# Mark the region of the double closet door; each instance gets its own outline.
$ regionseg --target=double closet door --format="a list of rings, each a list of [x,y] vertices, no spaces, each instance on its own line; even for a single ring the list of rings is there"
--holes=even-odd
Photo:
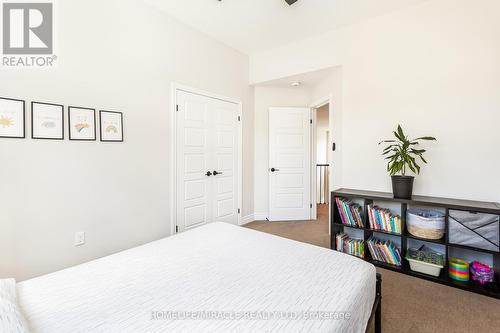
[[[176,128],[176,196],[175,200],[176,212],[176,224],[179,232],[187,230],[208,223],[216,221],[226,222],[237,224],[239,214],[238,167],[238,113],[239,109],[237,104],[205,96],[178,90],[177,95]]]

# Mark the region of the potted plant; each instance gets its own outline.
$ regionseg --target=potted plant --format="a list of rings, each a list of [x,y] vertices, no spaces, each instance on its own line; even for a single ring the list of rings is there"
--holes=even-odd
[[[395,198],[411,199],[412,195],[414,176],[407,175],[407,172],[411,171],[415,174],[420,174],[420,166],[416,163],[419,158],[422,162],[427,163],[423,156],[426,151],[425,149],[418,149],[421,140],[425,140],[429,141],[436,140],[436,138],[428,136],[416,138],[411,140],[406,135],[400,125],[398,125],[397,130],[393,132],[396,139],[394,140],[385,140],[380,142],[379,144],[388,144],[383,151],[382,155],[388,160],[387,166],[387,170],[390,174],[392,179],[393,194]]]

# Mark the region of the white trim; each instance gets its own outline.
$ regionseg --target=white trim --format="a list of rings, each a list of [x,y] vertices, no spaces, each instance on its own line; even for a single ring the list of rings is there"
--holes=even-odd
[[[254,217],[254,214],[249,214],[251,215],[244,216],[241,221],[241,225],[242,225],[252,222],[256,220]]]
[[[329,96],[325,96],[317,100],[315,101],[317,102],[312,103],[310,107],[312,108],[316,108],[317,109],[321,107],[331,103],[332,101],[332,95],[327,95]]]
[[[329,119],[333,119],[333,108],[334,110],[333,102],[333,98],[332,94],[330,94],[321,98],[315,102],[311,104],[311,107],[313,115],[313,126],[312,130],[313,134],[312,147],[313,154],[311,176],[313,194],[312,199],[314,220],[318,219],[317,218],[317,198],[316,191],[317,177],[316,166],[317,162],[316,145],[316,115],[317,109],[325,105],[329,104]],[[333,175],[332,170],[331,171],[332,165],[330,160],[330,174]],[[330,183],[332,180],[331,176],[329,179],[329,193],[330,187]],[[328,223],[329,227],[329,234],[331,234],[330,227],[330,223]],[[330,142],[327,142],[327,148],[330,144]],[[330,134],[332,130],[329,125]],[[330,220],[330,209],[329,211],[329,222]]]
[[[177,96],[177,91],[182,91],[213,98],[228,102],[233,103],[238,105],[238,116],[242,119],[238,123],[237,129],[238,133],[238,204],[240,211],[238,215],[238,225],[242,225],[242,195],[243,191],[242,186],[242,155],[242,125],[243,121],[242,110],[242,102],[237,99],[216,94],[206,91],[172,82],[171,87],[171,108],[170,112],[171,134],[170,139],[172,143],[171,148],[171,158],[170,197],[170,202],[171,208],[170,213],[171,231],[171,235],[175,234],[176,220],[176,176],[176,159],[177,155],[176,128],[176,118]]]
[[[254,220],[257,221],[262,221],[267,220],[269,215],[268,212],[262,212],[258,213],[254,213]]]
[[[243,176],[243,170],[242,166],[243,160],[243,138],[242,140],[243,134],[243,127],[242,102],[238,102],[238,116],[241,120],[237,122],[238,138],[238,196],[238,205],[239,209],[238,220],[238,225],[242,225],[243,223],[242,215],[243,211],[243,202],[242,198],[243,190],[243,184],[242,180]]]
[[[317,166],[316,168],[317,160],[317,108],[313,107],[311,109],[312,128],[311,129],[311,178],[310,176],[311,182],[311,205],[312,203],[311,212],[311,220],[317,220],[317,197],[316,193],[317,189]]]

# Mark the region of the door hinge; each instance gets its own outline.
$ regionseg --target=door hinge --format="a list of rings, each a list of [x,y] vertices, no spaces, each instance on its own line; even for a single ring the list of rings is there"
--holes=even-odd
[[[241,117],[239,115],[238,117],[238,121],[241,121]]]
[[[176,111],[179,111],[179,105],[176,105]]]
[[[310,118],[310,124],[314,123],[313,122],[312,118],[311,120]]]
[[[178,233],[179,231],[179,229],[177,225],[175,228],[175,233]]]
[[[241,211],[240,208],[238,208],[237,212],[239,215]]]

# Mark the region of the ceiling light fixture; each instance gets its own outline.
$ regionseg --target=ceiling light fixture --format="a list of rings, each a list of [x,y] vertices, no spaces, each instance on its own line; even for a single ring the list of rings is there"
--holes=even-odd
[[[297,81],[295,82],[293,82],[292,81],[291,86],[296,87],[300,86],[301,84],[301,82]]]

